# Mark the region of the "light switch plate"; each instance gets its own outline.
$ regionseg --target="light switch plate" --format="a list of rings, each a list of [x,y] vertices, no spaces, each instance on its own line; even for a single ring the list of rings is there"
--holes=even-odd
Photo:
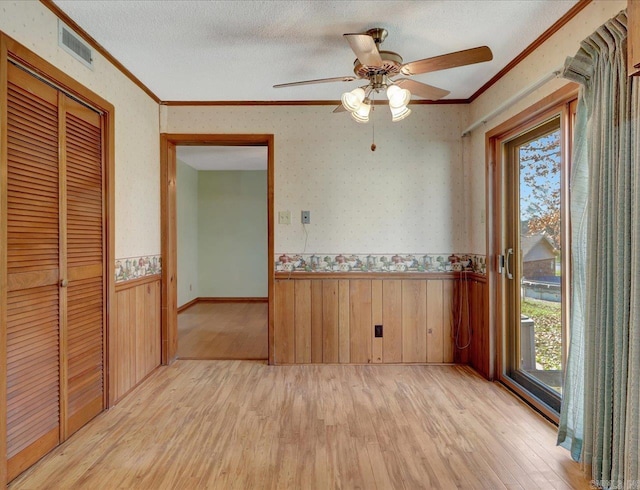
[[[280,211],[278,214],[278,222],[279,224],[288,225],[290,224],[290,211],[286,210],[288,211]]]

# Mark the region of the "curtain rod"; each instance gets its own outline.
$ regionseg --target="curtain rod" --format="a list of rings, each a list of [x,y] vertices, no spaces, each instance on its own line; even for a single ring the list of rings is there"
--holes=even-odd
[[[505,101],[495,109],[469,126],[462,132],[461,137],[467,136],[473,131],[507,109],[514,104],[539,88],[554,78],[559,78],[563,71],[564,67],[559,67],[538,80],[529,86],[518,92],[510,98]]]

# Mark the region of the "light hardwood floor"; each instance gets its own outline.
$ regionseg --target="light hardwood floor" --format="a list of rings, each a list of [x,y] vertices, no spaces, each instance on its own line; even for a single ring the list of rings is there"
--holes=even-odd
[[[338,365],[270,366],[260,362],[236,361],[177,361],[172,366],[160,368],[112,410],[100,416],[10,485],[13,490],[38,488],[139,489],[280,489],[431,489],[446,488],[479,489],[575,489],[590,488],[566,450],[555,446],[555,428],[498,385],[486,381],[464,366],[342,366]]]
[[[268,356],[268,303],[210,303],[200,302],[182,312],[178,316],[178,346],[177,357],[183,359],[237,359],[266,360]]]

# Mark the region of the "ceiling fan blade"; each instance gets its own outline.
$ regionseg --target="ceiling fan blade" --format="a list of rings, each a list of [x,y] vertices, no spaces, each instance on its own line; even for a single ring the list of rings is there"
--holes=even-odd
[[[338,106],[331,112],[336,113],[345,112],[346,110],[342,104]]]
[[[372,36],[368,34],[344,34],[343,37],[345,37],[354,53],[355,53],[358,59],[363,65],[372,66],[382,66],[382,59],[378,50],[378,48]]]
[[[410,91],[414,95],[430,100],[437,100],[449,94],[449,91],[413,80],[404,78],[404,79],[395,80],[394,83],[402,88]]]
[[[338,77],[319,79],[310,80],[295,82],[274,85],[273,87],[276,88],[304,85],[311,84],[325,83],[338,82],[348,82],[353,81],[358,79],[354,76],[345,76],[343,77]]]
[[[492,51],[487,46],[483,46],[438,56],[406,63],[401,69],[402,74],[407,75],[414,75],[457,67],[472,64],[489,61],[493,59]]]

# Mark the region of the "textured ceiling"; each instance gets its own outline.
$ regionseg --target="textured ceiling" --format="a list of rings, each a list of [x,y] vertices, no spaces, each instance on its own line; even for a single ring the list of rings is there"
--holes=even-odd
[[[267,147],[261,146],[252,147],[230,146],[176,146],[176,158],[197,170],[267,170]]]
[[[101,0],[53,0],[59,7],[163,100],[268,101],[279,100],[337,100],[342,92],[358,87],[358,81],[273,89],[274,84],[310,79],[351,75],[355,56],[342,37],[343,33],[363,32],[372,27],[385,27],[390,33],[382,49],[398,52],[406,62],[488,44],[494,54],[494,61],[415,76],[416,80],[450,90],[449,98],[467,98],[512,60],[575,4],[578,0],[513,0],[321,1],[317,0],[279,1]]]

